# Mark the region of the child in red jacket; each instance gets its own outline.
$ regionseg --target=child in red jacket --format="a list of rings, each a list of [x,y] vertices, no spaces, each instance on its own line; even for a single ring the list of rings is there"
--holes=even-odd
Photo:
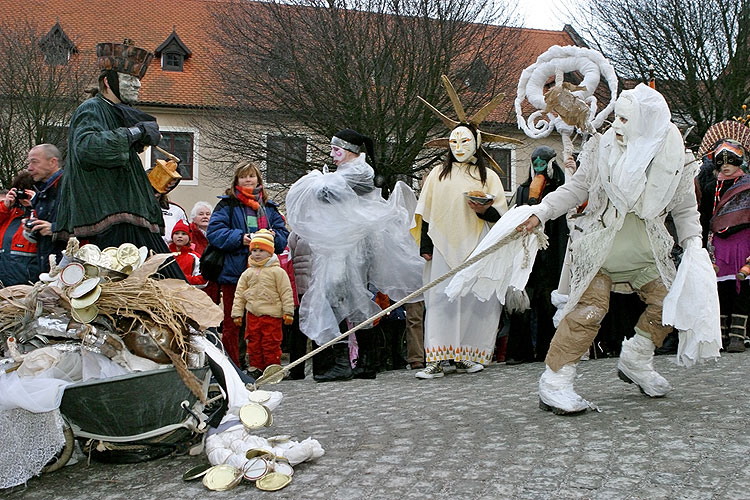
[[[197,254],[193,251],[191,243],[190,228],[184,221],[180,220],[175,225],[171,233],[172,242],[169,246],[170,250],[175,254],[175,259],[185,275],[189,283],[200,288],[205,286],[206,282],[200,274],[200,260]]]

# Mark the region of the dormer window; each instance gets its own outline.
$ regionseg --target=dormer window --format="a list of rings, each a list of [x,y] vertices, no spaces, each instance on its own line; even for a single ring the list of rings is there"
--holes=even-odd
[[[182,41],[173,27],[173,30],[169,37],[155,50],[156,54],[161,57],[161,66],[163,71],[173,71],[182,72],[185,59],[189,58],[192,53]]]
[[[75,46],[63,30],[58,21],[47,34],[39,40],[39,45],[46,63],[53,66],[66,65],[72,54],[76,52]]]

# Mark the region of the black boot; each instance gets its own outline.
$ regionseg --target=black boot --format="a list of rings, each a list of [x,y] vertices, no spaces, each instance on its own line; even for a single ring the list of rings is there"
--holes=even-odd
[[[744,343],[746,327],[748,316],[744,315],[738,315],[732,314],[731,317],[730,331],[729,336],[730,342],[727,348],[727,352],[734,353],[745,352],[746,349]]]
[[[317,382],[326,382],[342,380],[348,380],[352,378],[352,371],[349,359],[349,349],[348,342],[344,341],[333,345],[332,348],[334,356],[334,364],[328,371],[321,375],[315,375],[313,379]]]
[[[377,346],[375,336],[377,332],[373,329],[368,329],[357,332],[358,354],[357,364],[353,371],[354,378],[359,379],[375,379],[378,371],[378,365]]]
[[[729,344],[729,338],[728,334],[729,326],[729,316],[725,315],[720,315],[720,325],[722,345],[722,349],[725,351]]]

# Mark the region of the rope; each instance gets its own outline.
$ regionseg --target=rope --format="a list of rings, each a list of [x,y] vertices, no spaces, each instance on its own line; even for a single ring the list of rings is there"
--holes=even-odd
[[[434,287],[492,253],[512,240],[532,235],[524,231],[514,231],[473,257],[468,259],[460,265],[427,284],[357,325],[302,357],[282,367],[282,371],[287,372],[328,347],[339,342],[358,330],[362,329],[428,290]],[[544,248],[547,238],[543,231],[543,225],[539,224],[534,230],[534,234],[540,241],[540,247]],[[274,379],[261,377],[256,381],[255,386],[260,386]],[[524,240],[524,264],[528,264],[528,248]]]

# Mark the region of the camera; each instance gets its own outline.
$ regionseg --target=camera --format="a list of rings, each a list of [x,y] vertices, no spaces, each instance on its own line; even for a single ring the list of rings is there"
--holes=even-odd
[[[17,190],[16,193],[16,199],[20,201],[21,200],[29,199],[31,198],[25,191],[21,190]]]
[[[37,242],[38,231],[34,231],[33,228],[34,222],[38,219],[31,217],[24,222],[24,229],[22,233],[25,238],[30,242],[33,243]]]

